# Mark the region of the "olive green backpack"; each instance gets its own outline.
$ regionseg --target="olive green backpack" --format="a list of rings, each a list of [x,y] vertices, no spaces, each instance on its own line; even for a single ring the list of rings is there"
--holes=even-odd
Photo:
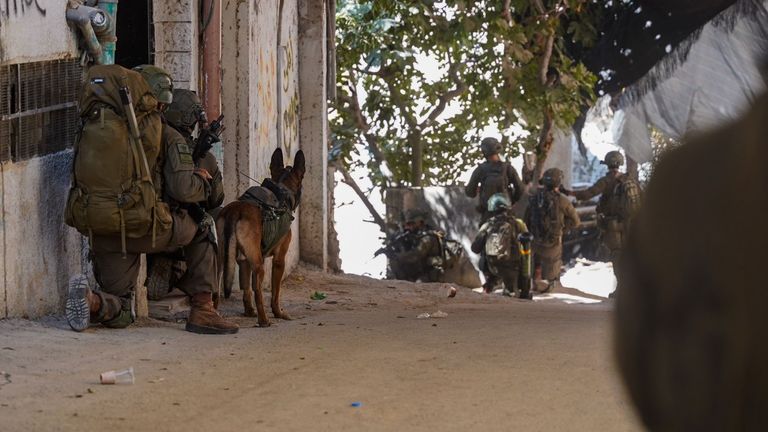
[[[65,222],[93,241],[94,236],[120,236],[125,254],[125,238],[140,238],[151,234],[154,240],[158,233],[170,228],[172,221],[168,206],[160,201],[161,193],[160,175],[162,152],[162,120],[157,108],[157,102],[149,86],[140,74],[117,65],[97,65],[89,69],[79,101],[82,128],[74,149],[73,177],[65,211]],[[124,86],[130,93],[139,131],[138,140],[130,133],[129,118],[122,105],[120,90]]]

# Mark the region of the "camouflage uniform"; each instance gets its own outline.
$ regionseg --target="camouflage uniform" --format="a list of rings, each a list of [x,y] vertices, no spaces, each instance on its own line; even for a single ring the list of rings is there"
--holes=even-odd
[[[215,245],[209,241],[207,232],[202,232],[186,210],[177,207],[173,212],[172,230],[158,233],[154,241],[151,236],[135,239],[127,239],[126,248],[128,253],[124,258],[121,252],[121,241],[119,237],[94,237],[92,252],[95,276],[101,288],[97,293],[102,299],[102,308],[96,315],[94,321],[108,321],[120,314],[120,304],[124,310],[129,304],[130,294],[135,292],[139,271],[141,253],[173,252],[182,249],[189,269],[176,285],[189,295],[206,292],[217,292]],[[162,185],[165,196],[178,203],[194,203],[206,201],[210,193],[210,186],[208,182],[194,173],[194,166],[191,162],[191,153],[182,136],[172,128],[163,126],[163,146],[165,153],[156,165],[155,182]]]
[[[768,131],[768,95],[762,95],[743,118],[719,130],[710,131],[666,154],[655,169],[645,193],[643,205],[633,220],[619,269],[621,283],[616,298],[616,348],[619,367],[632,399],[647,430],[684,431],[755,431],[768,429],[768,322],[765,274],[768,227],[761,215],[768,214],[768,148],[765,141]]]
[[[601,243],[606,255],[614,265],[614,273],[618,264],[626,234],[631,221],[623,218],[617,214],[617,209],[612,208],[615,201],[613,195],[618,183],[628,181],[629,175],[618,172],[618,167],[611,167],[607,174],[586,190],[571,192],[572,196],[581,201],[588,200],[595,196],[601,195],[596,209],[598,226],[601,233]],[[640,196],[634,196],[630,198],[635,202],[639,202]],[[627,192],[638,193],[637,189],[629,188]]]
[[[482,153],[486,157],[486,161],[480,164],[473,172],[465,188],[465,193],[468,197],[473,198],[480,195],[477,209],[481,216],[480,226],[491,216],[487,209],[488,198],[497,193],[504,193],[508,195],[512,204],[518,201],[522,193],[522,183],[516,169],[507,162],[501,161],[498,156],[502,148],[501,143],[496,138],[484,138],[480,145]],[[490,178],[506,179],[497,184],[490,184]],[[509,190],[510,184],[512,188],[511,195]]]
[[[488,272],[494,276],[501,279],[504,285],[504,294],[509,295],[515,295],[519,294],[522,287],[520,279],[521,261],[519,250],[517,251],[510,251],[510,256],[506,259],[500,260],[493,257],[485,257],[487,264]],[[522,220],[515,217],[507,207],[491,213],[491,217],[480,228],[472,244],[472,250],[476,253],[483,253],[485,249],[485,245],[488,235],[492,228],[505,223],[509,223],[514,225],[516,234],[524,233],[528,232],[526,225]],[[513,242],[512,247],[517,247],[517,242]],[[527,292],[521,295],[527,297]]]
[[[175,130],[185,141],[177,143],[185,164],[193,164],[192,155],[195,143],[191,133],[198,122],[203,109],[196,94],[190,90],[176,89],[173,92],[173,102],[165,113],[166,129]],[[182,251],[175,251],[170,254],[152,254],[147,256],[148,278],[146,282],[148,295],[151,300],[157,300],[166,295],[184,276],[188,263]],[[199,223],[203,216],[200,211],[205,210],[214,221],[221,208],[224,198],[222,175],[215,157],[209,151],[198,161],[197,167],[207,170],[212,178],[207,184],[209,188],[206,199],[197,203],[189,201],[180,201],[166,191],[164,201],[170,204],[172,208],[186,208]]]
[[[412,281],[435,282],[439,280],[444,270],[443,247],[442,240],[444,236],[442,232],[434,229],[426,224],[426,212],[419,209],[410,209],[404,213],[406,226],[400,234],[396,237],[396,241],[387,245],[384,249],[387,255],[393,278]]]
[[[481,225],[487,221],[491,215],[487,210],[487,201],[494,193],[508,193],[506,186],[511,185],[513,189],[512,193],[509,197],[513,204],[519,200],[522,192],[522,184],[519,176],[515,168],[507,162],[501,161],[485,161],[478,166],[473,172],[465,188],[465,193],[468,197],[472,198],[480,196],[479,203],[476,209],[481,210]],[[485,179],[492,176],[502,176],[505,169],[508,181],[508,185],[504,185],[504,189],[488,187],[485,183]]]
[[[534,234],[533,247],[535,267],[542,267],[542,278],[551,281],[555,281],[559,279],[562,266],[562,239],[564,233],[580,225],[580,219],[570,200],[556,190],[545,187],[538,190],[536,194],[531,196],[531,200],[544,199],[549,199],[555,202],[557,223],[554,227],[550,236],[554,241],[538,238]],[[530,204],[526,211],[524,220],[530,228],[542,222],[534,220]]]

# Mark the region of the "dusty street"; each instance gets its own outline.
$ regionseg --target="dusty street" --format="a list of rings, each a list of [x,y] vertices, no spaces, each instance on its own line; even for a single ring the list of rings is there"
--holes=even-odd
[[[441,284],[417,285],[405,282],[378,281],[356,276],[330,276],[301,268],[287,279],[284,304],[296,320],[274,322],[270,328],[257,328],[255,318],[238,318],[242,330],[235,336],[200,336],[183,331],[183,324],[151,320],[122,331],[96,327],[80,334],[70,331],[62,318],[51,318],[36,322],[17,320],[0,321],[0,431],[410,431],[640,431],[615,371],[610,350],[610,304],[567,304],[558,300],[527,302],[495,296],[484,296],[462,288],[454,299],[444,298]],[[99,372],[131,366],[135,368],[136,382],[132,385],[99,385]],[[225,305],[228,316],[242,313],[242,305],[234,296]],[[439,310],[449,315],[441,319],[416,319],[417,314]],[[328,294],[324,301],[309,300],[315,290]]]

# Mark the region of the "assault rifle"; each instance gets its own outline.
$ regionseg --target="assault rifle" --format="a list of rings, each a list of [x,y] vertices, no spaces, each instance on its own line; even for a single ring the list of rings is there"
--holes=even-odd
[[[383,247],[379,249],[374,253],[374,258],[384,253],[387,257],[391,257],[398,253],[410,250],[415,246],[416,241],[416,237],[415,233],[408,231],[403,231],[388,237],[387,238]]]
[[[212,147],[214,143],[220,141],[220,136],[225,128],[222,124],[224,116],[223,114],[213,121],[206,127],[202,128],[200,133],[197,139],[192,153],[192,157],[195,164],[199,162]]]

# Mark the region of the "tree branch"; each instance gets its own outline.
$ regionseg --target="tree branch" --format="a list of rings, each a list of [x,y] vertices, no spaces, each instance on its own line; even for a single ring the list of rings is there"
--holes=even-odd
[[[380,166],[385,163],[386,159],[378,144],[378,140],[376,136],[370,132],[370,125],[365,116],[360,105],[357,90],[354,84],[356,81],[353,74],[349,74],[353,77],[348,87],[352,96],[342,93],[339,97],[340,100],[348,105],[355,120],[356,125],[361,132],[374,159]]]
[[[378,213],[368,198],[361,189],[354,179],[342,164],[335,162],[332,165],[342,174],[344,183],[351,187],[362,201],[369,211],[374,219],[375,223],[379,226],[382,232],[387,233],[385,221]]]
[[[465,92],[467,90],[467,86],[465,82],[458,77],[458,65],[449,60],[449,65],[448,75],[455,84],[456,86],[454,89],[450,90],[439,97],[437,106],[434,108],[428,116],[418,127],[423,130],[438,118],[444,111],[451,100]]]

